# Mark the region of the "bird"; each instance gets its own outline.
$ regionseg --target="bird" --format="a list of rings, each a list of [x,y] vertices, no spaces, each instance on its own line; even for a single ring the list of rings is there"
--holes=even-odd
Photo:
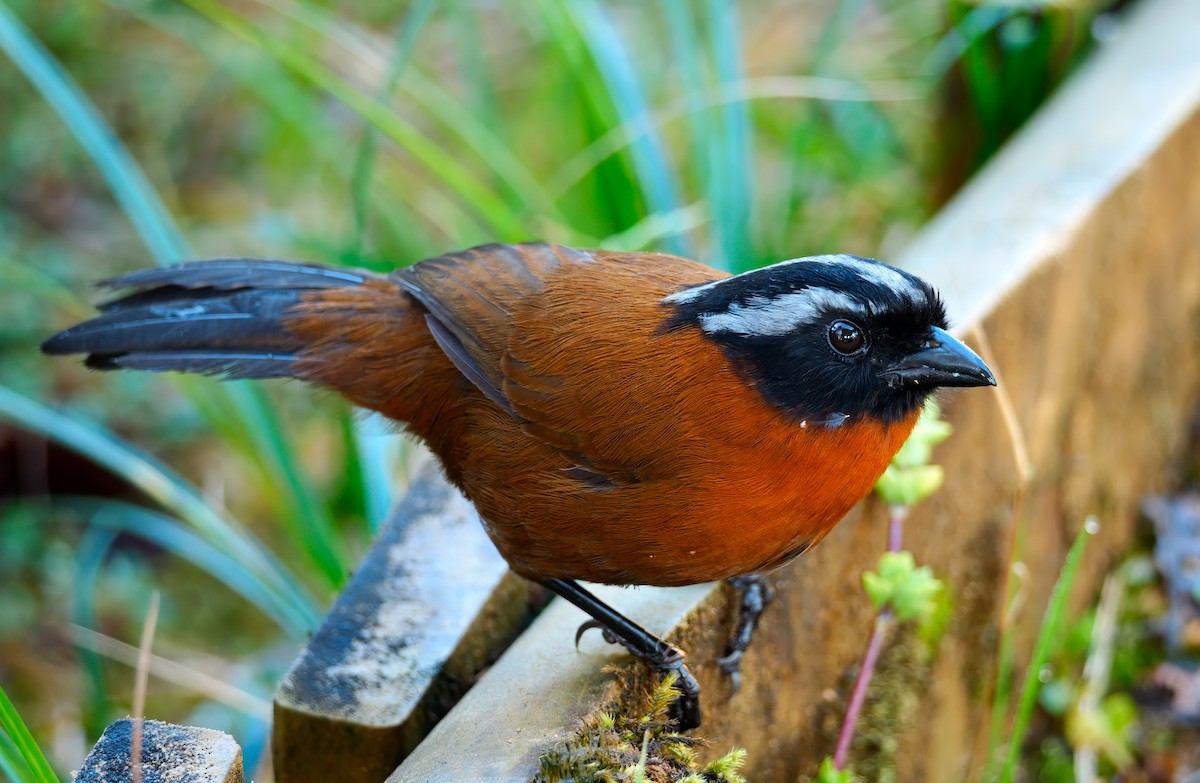
[[[121,295],[98,305],[100,315],[60,332],[41,345],[46,355],[86,354],[86,366],[100,370],[178,371],[226,378],[293,378],[336,391],[353,403],[401,423],[437,455],[448,479],[473,502],[491,539],[512,569],[567,599],[593,617],[578,632],[596,627],[661,673],[677,676],[676,720],[681,731],[701,725],[699,687],[679,650],[622,615],[578,583],[677,586],[727,580],[743,593],[740,621],[721,666],[734,675],[769,593],[762,575],[811,549],[869,492],[914,427],[925,400],[939,388],[995,385],[995,377],[979,357],[947,332],[946,308],[937,291],[923,279],[874,259],[839,253],[798,258],[735,275],[667,254],[580,249],[547,243],[490,244],[434,257],[386,274],[273,259],[224,258],[135,271],[100,284]]]

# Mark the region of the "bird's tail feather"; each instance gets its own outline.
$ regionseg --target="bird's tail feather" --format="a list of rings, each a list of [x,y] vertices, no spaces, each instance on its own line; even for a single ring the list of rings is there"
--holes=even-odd
[[[333,289],[355,288],[369,282],[386,282],[386,278],[363,271],[261,259],[217,259],[209,261],[141,270],[101,283],[104,288],[127,291],[124,295],[100,305],[101,315],[54,335],[41,346],[47,354],[87,353],[86,365],[101,370],[124,369],[191,372],[233,378],[293,377],[307,344],[285,324],[286,320],[309,296]]]

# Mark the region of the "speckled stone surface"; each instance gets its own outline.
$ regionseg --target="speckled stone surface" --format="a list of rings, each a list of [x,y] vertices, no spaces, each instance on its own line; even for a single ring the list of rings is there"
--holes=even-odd
[[[182,726],[150,720],[140,721],[122,719],[109,725],[74,778],[75,783],[122,783],[132,780],[132,745],[135,726],[140,723],[142,728],[141,775],[143,783],[243,783],[242,750],[232,737],[220,731]]]
[[[377,783],[385,778],[474,680],[481,669],[503,649],[527,621],[536,599],[529,583],[511,574],[485,533],[472,505],[446,481],[433,462],[421,471],[317,632],[289,671],[276,694],[273,748],[277,776],[284,781],[325,781],[335,774],[340,783]]]

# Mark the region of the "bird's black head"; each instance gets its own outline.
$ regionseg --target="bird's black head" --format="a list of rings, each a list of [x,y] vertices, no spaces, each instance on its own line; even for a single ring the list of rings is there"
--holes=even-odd
[[[819,420],[844,414],[856,418],[866,415],[890,424],[914,412],[937,387],[994,385],[994,378],[981,359],[947,333],[946,309],[936,291],[924,280],[874,260],[848,255],[830,255],[797,259],[680,291],[662,300],[675,311],[666,324],[669,330],[694,326],[719,345],[770,403],[803,420]]]

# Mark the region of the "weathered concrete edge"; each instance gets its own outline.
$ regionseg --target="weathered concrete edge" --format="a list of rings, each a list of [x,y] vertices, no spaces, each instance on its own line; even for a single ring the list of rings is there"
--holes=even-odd
[[[532,585],[511,575],[487,536],[472,505],[448,483],[432,459],[420,471],[351,580],[283,680],[276,694],[272,748],[278,777],[299,783],[337,778],[345,783],[376,783],[387,776],[451,706],[490,660],[497,656],[529,619]]]
[[[145,783],[241,783],[244,779],[241,748],[228,734],[215,730],[182,726],[151,720],[140,721],[142,733],[141,779]],[[132,742],[136,721],[126,718],[110,724],[87,757],[74,779],[75,783],[122,783],[132,780]]]
[[[437,466],[430,462],[420,473],[319,628],[285,676],[276,695],[277,706],[372,727],[392,726],[405,719],[423,696],[432,679],[507,569],[488,539],[471,504],[446,482]],[[453,550],[445,550],[445,540],[454,540]]]
[[[599,702],[609,678],[602,672],[605,665],[621,658],[596,632],[585,635],[576,651],[573,633],[587,617],[568,603],[555,599],[389,779],[389,783],[416,781],[506,781],[527,779],[544,749],[568,737]],[[687,613],[710,593],[709,585],[670,590],[593,586],[595,593],[653,631],[663,633],[685,621]]]
[[[1147,0],[1123,26],[1117,39],[1091,61],[997,158],[914,242],[901,262],[943,288],[956,320],[968,326],[979,322],[1010,293],[1068,245],[1090,213],[1133,175],[1200,105],[1200,54],[1189,34],[1200,11],[1196,0]],[[466,757],[452,769],[464,779],[522,780],[533,772],[538,751],[550,747],[578,715],[578,710],[563,710],[557,722],[543,715],[525,731],[542,726],[531,747],[515,739],[498,744],[496,734],[481,730],[477,705],[504,705],[513,692],[537,689],[552,703],[559,687],[574,692],[596,687],[593,654],[521,662],[514,659],[539,649],[560,649],[583,615],[555,605],[495,667],[505,675],[485,678],[449,717],[391,778],[392,783],[444,779],[449,754],[486,760],[486,766],[471,766]],[[637,603],[653,600],[654,589],[619,592],[613,604],[657,630],[669,627],[688,638],[693,657],[719,648],[714,632],[674,625],[671,617],[638,613]],[[726,610],[722,591],[696,588],[696,602],[672,611],[677,615],[714,617]],[[1113,79],[1134,89],[1114,93]],[[1071,150],[1071,155],[1047,158],[1051,151]],[[958,255],[963,247],[973,250],[970,259]],[[709,688],[705,706],[714,704]]]

